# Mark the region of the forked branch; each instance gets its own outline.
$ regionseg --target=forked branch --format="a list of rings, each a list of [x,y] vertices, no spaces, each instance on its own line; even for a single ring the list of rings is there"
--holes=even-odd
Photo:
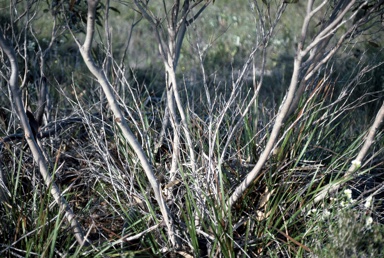
[[[115,117],[115,119],[125,138],[137,155],[140,161],[148,179],[154,192],[155,197],[168,229],[168,234],[174,247],[178,247],[178,241],[174,233],[172,218],[166,205],[162,197],[160,186],[154,174],[152,166],[149,161],[133,133],[131,131],[114,95],[111,83],[107,78],[104,71],[96,65],[91,56],[91,45],[92,45],[95,28],[96,8],[100,0],[88,0],[88,4],[87,27],[86,36],[83,46],[77,41],[81,54],[87,67],[96,78],[100,84],[105,94],[112,111]]]
[[[260,173],[262,168],[269,157],[271,152],[275,145],[282,126],[287,117],[290,113],[290,108],[295,99],[300,98],[301,91],[297,92],[297,88],[300,81],[300,77],[303,59],[309,50],[315,47],[322,42],[321,38],[328,36],[331,31],[338,28],[337,26],[355,1],[351,1],[351,3],[345,6],[345,9],[341,10],[338,16],[324,29],[324,33],[320,32],[320,36],[316,37],[313,41],[308,44],[309,47],[305,48],[305,42],[310,21],[315,13],[319,11],[320,7],[324,6],[324,2],[314,9],[314,0],[309,0],[307,6],[307,13],[304,19],[302,27],[300,40],[297,47],[292,76],[288,91],[279,110],[269,139],[256,165],[239,186],[235,190],[227,202],[227,206],[230,208],[241,196],[253,181]],[[303,80],[301,84],[305,83]]]

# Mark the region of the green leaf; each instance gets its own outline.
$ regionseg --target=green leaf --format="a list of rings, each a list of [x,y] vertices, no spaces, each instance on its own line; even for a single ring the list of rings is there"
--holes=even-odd
[[[119,10],[117,8],[113,7],[109,7],[109,9],[113,11],[119,13],[117,14],[121,14]]]

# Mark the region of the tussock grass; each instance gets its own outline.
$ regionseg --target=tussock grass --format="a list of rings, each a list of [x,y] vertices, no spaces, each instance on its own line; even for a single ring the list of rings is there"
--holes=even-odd
[[[275,150],[259,176],[230,212],[225,208],[225,202],[233,189],[244,177],[257,159],[268,133],[268,127],[259,127],[268,124],[266,117],[254,112],[246,116],[229,147],[223,163],[218,168],[215,160],[222,155],[223,141],[228,135],[225,129],[233,126],[235,114],[224,116],[219,136],[213,143],[213,160],[206,159],[210,144],[207,120],[194,114],[190,118],[191,131],[195,142],[197,172],[193,174],[184,164],[189,161],[188,152],[183,150],[176,177],[171,181],[167,173],[171,158],[168,149],[172,141],[167,137],[159,159],[151,155],[158,179],[162,183],[163,195],[176,222],[178,236],[182,239],[182,248],[195,257],[253,257],[262,255],[275,256],[302,256],[311,255],[332,257],[343,254],[349,256],[380,256],[383,243],[381,196],[382,168],[380,141],[369,161],[354,180],[346,182],[345,189],[352,189],[353,197],[348,197],[343,190],[317,204],[312,203],[314,196],[326,185],[339,181],[359,149],[367,126],[351,130],[350,114],[341,114],[339,119],[333,120],[341,108],[327,106],[331,101],[319,91],[312,101],[305,104],[286,126],[281,135],[279,148]],[[5,256],[33,257],[42,255],[50,257],[63,256],[161,256],[168,253],[169,244],[152,191],[136,157],[107,113],[103,115],[81,108],[83,103],[70,102],[73,110],[79,110],[71,116],[82,117],[82,122],[71,125],[53,138],[41,140],[49,159],[55,161],[51,168],[56,181],[73,208],[93,245],[82,249],[77,246],[71,232],[42,182],[30,157],[29,150],[20,151],[21,143],[11,146],[2,152],[2,173],[6,176],[7,188],[10,193],[1,203],[1,254]],[[141,106],[142,110],[136,110],[144,123],[134,122],[130,125],[148,133],[139,137],[149,154],[154,143],[147,139],[153,139],[157,132],[148,128],[156,128],[153,112],[163,112],[153,107]],[[372,197],[370,205],[364,204]],[[368,181],[376,187],[370,188]]]

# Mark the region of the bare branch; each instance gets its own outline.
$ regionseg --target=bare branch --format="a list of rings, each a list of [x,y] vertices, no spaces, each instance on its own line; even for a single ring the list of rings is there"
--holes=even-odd
[[[281,128],[288,112],[293,99],[294,98],[298,82],[303,55],[301,54],[301,50],[306,38],[307,31],[308,25],[310,18],[311,14],[310,10],[312,9],[313,1],[309,0],[307,7],[307,13],[302,27],[301,38],[297,48],[297,52],[294,61],[294,67],[292,76],[289,88],[284,100],[281,106],[277,115],[276,120],[274,125],[269,139],[265,147],[265,148],[261,154],[257,163],[250,173],[248,173],[246,177],[243,181],[235,190],[227,202],[227,206],[230,208],[237,201],[252,182],[259,174],[261,170],[268,158],[274,146]]]
[[[125,138],[138,156],[144,170],[154,192],[156,200],[158,203],[165,222],[168,228],[168,233],[171,241],[174,246],[179,246],[174,231],[172,218],[162,197],[160,186],[155,176],[151,165],[142,148],[134,135],[131,131],[124,116],[123,115],[114,95],[112,87],[103,70],[96,66],[90,54],[91,46],[93,39],[95,24],[95,19],[96,7],[100,0],[88,0],[88,6],[87,29],[84,45],[80,47],[80,51],[85,63],[94,76],[95,76],[102,87],[115,118],[115,120],[120,128]]]
[[[40,149],[32,132],[22,101],[19,87],[18,86],[18,66],[16,56],[12,48],[7,45],[3,36],[0,33],[0,46],[7,55],[11,65],[11,70],[12,70],[9,82],[12,92],[13,100],[16,106],[16,110],[21,122],[23,128],[25,133],[25,137],[29,146],[31,150],[35,161],[38,165],[41,174],[47,187],[50,188],[50,191],[56,202],[65,213],[66,218],[70,223],[73,229],[75,238],[79,243],[81,245],[86,244],[86,240],[84,239],[84,235],[81,227],[79,223],[78,223],[72,210],[66,201],[61,195],[60,191],[57,185],[56,185],[48,171],[47,165],[45,163],[45,159]]]
[[[163,59],[166,60],[169,52],[169,48],[168,48],[167,44],[163,44],[164,40],[159,31],[160,23],[156,18],[150,15],[148,10],[141,5],[141,1],[135,0],[134,1],[136,5],[139,9],[141,13],[144,17],[147,21],[148,20],[155,31],[157,40],[159,44],[159,47],[160,53]]]

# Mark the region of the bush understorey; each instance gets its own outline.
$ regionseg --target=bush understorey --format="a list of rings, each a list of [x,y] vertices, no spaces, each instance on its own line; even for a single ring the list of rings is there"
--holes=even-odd
[[[383,53],[382,49],[384,6],[383,1],[274,1],[161,1],[109,1],[89,0],[85,1],[38,1],[1,4],[0,31],[0,256],[9,257],[355,257],[382,257],[384,248],[384,154]]]

